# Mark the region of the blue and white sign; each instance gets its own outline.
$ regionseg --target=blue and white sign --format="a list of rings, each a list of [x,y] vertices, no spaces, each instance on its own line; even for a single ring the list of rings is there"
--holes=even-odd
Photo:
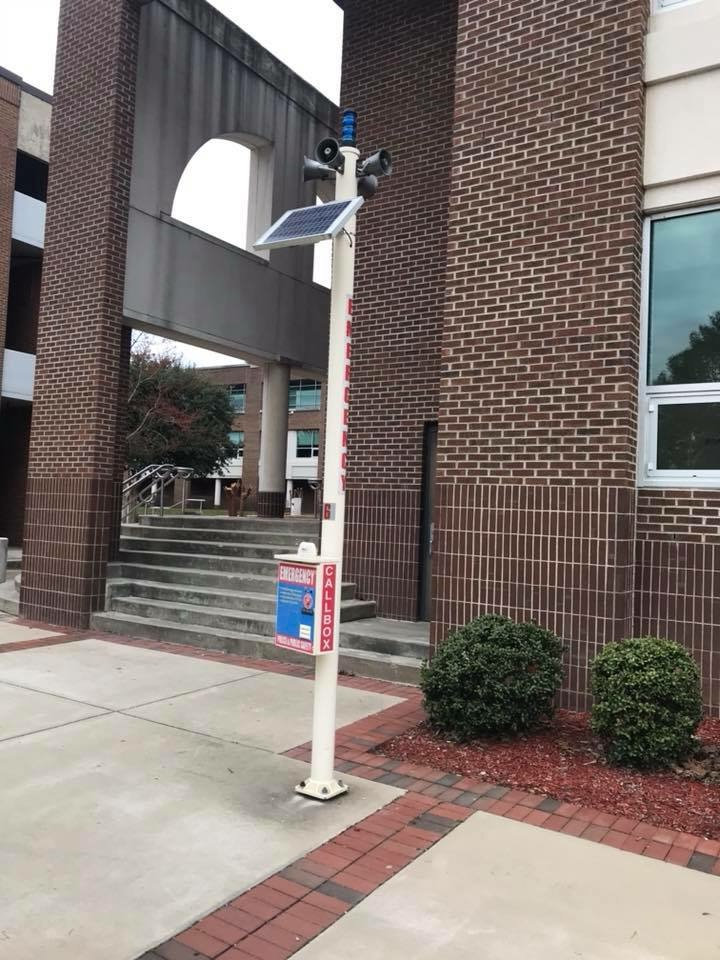
[[[276,628],[275,645],[305,653],[313,654],[315,645],[315,620],[317,568],[313,565],[284,561],[278,564]]]

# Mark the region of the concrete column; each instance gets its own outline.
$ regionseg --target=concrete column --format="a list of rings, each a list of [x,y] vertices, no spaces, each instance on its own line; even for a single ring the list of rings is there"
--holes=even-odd
[[[258,502],[257,511],[259,516],[272,517],[284,517],[285,503],[288,414],[289,367],[282,364],[270,363],[263,368],[263,387],[261,423]]]
[[[219,477],[215,479],[214,494],[214,507],[220,507],[222,504],[222,481]]]

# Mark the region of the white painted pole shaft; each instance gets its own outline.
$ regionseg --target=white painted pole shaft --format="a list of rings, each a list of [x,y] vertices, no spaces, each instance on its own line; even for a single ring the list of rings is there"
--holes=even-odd
[[[321,799],[330,799],[347,789],[334,778],[335,731],[339,646],[339,634],[345,503],[343,454],[344,450],[343,436],[346,432],[346,365],[348,358],[346,331],[349,298],[353,296],[355,247],[355,217],[333,241],[333,251],[325,439],[325,450],[323,480],[323,502],[334,506],[334,514],[330,520],[323,515],[321,534],[321,556],[337,562],[335,612],[335,648],[333,652],[315,657],[315,675],[311,770],[309,784],[299,791]],[[342,146],[341,150],[345,158],[344,172],[336,177],[336,200],[354,199],[357,195],[356,171],[359,153],[356,148]]]

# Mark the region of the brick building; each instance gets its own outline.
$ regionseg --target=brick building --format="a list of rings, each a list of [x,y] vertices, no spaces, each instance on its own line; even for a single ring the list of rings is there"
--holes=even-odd
[[[230,365],[212,368],[203,368],[199,372],[211,382],[228,385],[235,414],[230,440],[237,446],[237,456],[230,461],[221,474],[192,481],[192,497],[203,497],[208,505],[225,506],[221,488],[234,478],[242,477],[244,486],[252,487],[253,493],[246,503],[249,510],[256,508],[258,488],[263,378],[263,369],[252,366]],[[286,503],[289,508],[293,494],[301,499],[301,509],[304,514],[314,514],[316,509],[315,484],[318,478],[318,468],[321,437],[322,383],[301,370],[291,370],[289,380],[287,446],[285,473],[286,483]]]
[[[591,5],[555,0],[345,0],[344,103],[358,110],[363,153],[385,145],[393,150],[396,171],[359,215],[349,443],[346,575],[391,619],[430,619],[435,645],[455,626],[486,610],[537,620],[563,636],[569,654],[562,702],[573,707],[587,706],[588,662],[606,641],[636,633],[657,633],[686,643],[701,666],[706,707],[720,711],[720,446],[715,425],[720,407],[720,376],[715,344],[720,337],[720,114],[710,107],[720,96],[720,0],[605,0]],[[22,609],[29,616],[82,626],[102,603],[106,565],[117,541],[116,512],[128,321],[141,312],[124,268],[146,283],[161,308],[190,309],[192,285],[173,298],[155,290],[139,246],[125,259],[127,244],[151,223],[166,251],[202,249],[202,238],[180,229],[161,207],[141,211],[133,207],[160,183],[172,191],[175,180],[146,172],[157,154],[153,118],[171,116],[155,98],[183,87],[150,82],[164,57],[150,54],[195,27],[192,41],[228,66],[194,75],[223,79],[246,57],[249,40],[199,0],[116,0],[101,7],[86,0],[63,0],[61,20],[48,234],[31,462]],[[311,258],[279,251],[261,259],[215,247],[206,264],[225,263],[227,278],[250,271],[256,283],[295,284],[285,296],[287,343],[298,351],[309,338],[292,314],[301,293],[319,316],[320,293],[307,283]],[[289,142],[269,133],[256,149],[268,198],[272,162],[283,163],[282,187],[262,215],[266,222],[287,207],[299,160],[288,161]],[[309,149],[330,112],[297,78],[286,78],[274,93],[303,108]],[[59,402],[68,413],[52,464],[43,455]],[[190,120],[174,100],[172,121],[192,129],[214,113],[204,110]],[[255,297],[253,336],[260,339],[270,325],[256,320],[270,298]],[[283,492],[267,487],[267,512],[282,508]],[[66,359],[81,361],[82,398]],[[288,353],[267,347],[263,355],[286,364]],[[172,131],[163,144],[178,150],[183,138]],[[244,77],[256,76],[264,59],[258,55]],[[229,94],[217,100],[223,110],[240,101]],[[285,155],[268,153],[267,143],[284,144]],[[87,249],[99,251],[88,271]]]
[[[691,649],[701,667],[706,705],[720,712],[720,444],[718,440],[720,303],[720,117],[713,107],[720,94],[720,51],[707,40],[720,34],[719,0],[619,0],[590,4],[558,0],[345,0],[344,103],[358,109],[363,150],[388,145],[396,161],[396,173],[363,213],[358,245],[349,454],[347,574],[378,601],[381,616],[431,618],[433,642],[484,610],[537,621],[559,633],[569,648],[563,703],[581,708],[587,705],[588,661],[608,640],[646,632],[675,638]]]
[[[0,536],[8,537],[12,546],[20,544],[22,533],[40,293],[48,170],[50,99],[46,94],[25,84],[19,77],[0,68],[0,375],[1,379],[0,414],[0,450],[3,454],[0,475]]]

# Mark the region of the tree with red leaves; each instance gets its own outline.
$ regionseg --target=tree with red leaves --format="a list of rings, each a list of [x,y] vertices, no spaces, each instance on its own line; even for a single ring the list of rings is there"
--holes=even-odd
[[[205,476],[223,467],[235,452],[228,439],[228,432],[232,429],[233,413],[227,387],[210,383],[193,367],[184,365],[180,357],[172,350],[154,351],[148,339],[141,336],[134,341],[130,364],[130,381],[128,407],[128,466],[134,471],[152,463],[168,463],[192,468],[196,476]]]

